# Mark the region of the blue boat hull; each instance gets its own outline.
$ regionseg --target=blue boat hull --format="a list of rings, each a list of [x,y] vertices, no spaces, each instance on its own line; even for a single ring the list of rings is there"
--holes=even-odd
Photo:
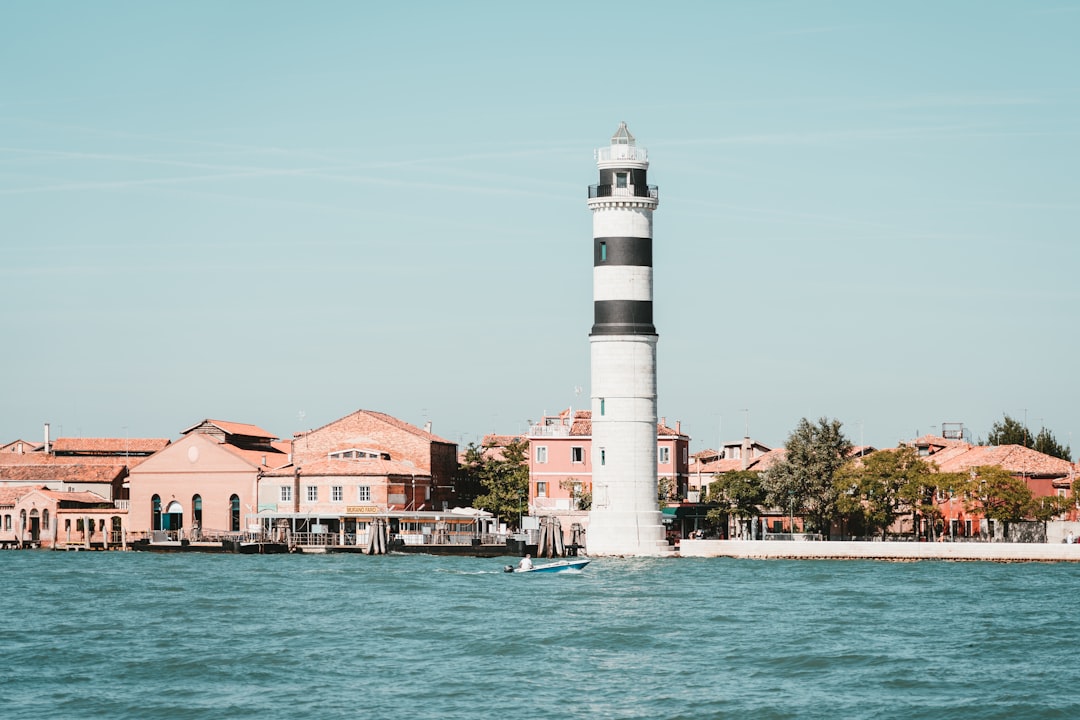
[[[554,573],[570,571],[578,571],[584,568],[591,561],[586,559],[576,559],[563,561],[542,565],[537,565],[530,569],[521,569],[510,566],[506,566],[506,572],[523,573]]]

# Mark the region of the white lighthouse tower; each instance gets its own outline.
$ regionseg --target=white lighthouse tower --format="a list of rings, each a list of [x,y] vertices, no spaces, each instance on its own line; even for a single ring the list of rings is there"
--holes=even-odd
[[[653,320],[652,218],[659,201],[657,187],[647,185],[648,158],[645,148],[638,148],[624,121],[612,137],[610,147],[596,150],[600,184],[590,186],[588,204],[593,214],[593,252],[594,322],[590,335],[591,359],[592,459],[593,502],[585,545],[590,555],[660,555],[669,553],[657,499],[657,426],[656,347],[658,338]]]

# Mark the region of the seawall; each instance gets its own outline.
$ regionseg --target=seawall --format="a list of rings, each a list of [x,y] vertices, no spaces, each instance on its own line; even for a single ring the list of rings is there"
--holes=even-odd
[[[795,541],[695,540],[681,539],[678,555],[682,557],[725,557],[755,559],[860,559],[902,561],[930,560],[1017,562],[1080,562],[1080,544],[1007,543],[951,542]]]

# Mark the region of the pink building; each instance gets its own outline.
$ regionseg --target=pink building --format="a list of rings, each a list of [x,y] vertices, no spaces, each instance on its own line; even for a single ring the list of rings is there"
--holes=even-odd
[[[51,490],[45,487],[0,487],[0,547],[28,547],[59,548],[76,546],[84,548],[122,546],[126,543],[125,522],[128,513],[95,493],[87,492],[67,492]]]
[[[577,509],[574,497],[592,492],[591,443],[591,411],[581,410],[573,412],[568,409],[556,416],[546,416],[530,427],[528,438],[530,447],[529,460],[530,483],[529,488],[529,506],[531,514],[549,514]],[[689,436],[682,434],[679,423],[672,429],[666,425],[666,420],[662,418],[657,427],[657,478],[662,487],[668,488],[668,498],[681,498],[687,495],[689,477]]]
[[[194,528],[203,535],[239,531],[254,520],[258,481],[263,474],[289,463],[290,443],[280,441],[272,434],[254,425],[208,419],[184,430],[180,439],[133,468],[130,474],[129,526],[137,533],[163,532],[170,538],[191,538]]]
[[[373,496],[385,498],[380,504],[384,510],[439,510],[453,506],[453,482],[457,469],[457,445],[431,433],[430,423],[422,429],[383,413],[365,410],[358,411],[314,430],[295,434],[293,442],[294,464],[301,476],[317,473],[333,476],[339,469],[341,477],[370,477]]]

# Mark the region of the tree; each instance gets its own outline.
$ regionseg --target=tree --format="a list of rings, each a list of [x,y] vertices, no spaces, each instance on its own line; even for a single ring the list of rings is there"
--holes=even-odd
[[[501,457],[489,456],[485,457],[476,472],[485,491],[476,498],[476,506],[491,512],[509,525],[516,527],[522,510],[528,502],[529,486],[529,472],[527,459],[529,446],[526,440],[514,439],[502,449]]]
[[[965,506],[970,510],[975,510],[982,513],[986,518],[1004,523],[1019,521],[1033,514],[1034,500],[1031,490],[1023,480],[1012,475],[1006,470],[998,466],[981,466],[973,469],[973,476],[969,482],[968,489],[969,500]]]
[[[481,479],[481,471],[486,462],[483,448],[474,443],[469,443],[465,451],[463,461],[459,464],[458,471],[455,477],[454,484],[455,502],[463,507],[473,506],[477,497],[483,492],[483,485]]]
[[[715,475],[715,480],[709,485],[706,497],[706,503],[714,503],[718,506],[707,511],[707,520],[713,525],[722,525],[728,517],[733,516],[745,521],[761,513],[759,507],[766,500],[766,494],[758,471],[733,471]]]
[[[1031,447],[1034,439],[1025,425],[1014,419],[1006,413],[1002,422],[994,422],[988,435],[987,444],[996,446],[1005,445],[1020,445],[1024,447]]]
[[[569,478],[560,481],[560,488],[569,491],[570,497],[574,501],[575,509],[580,510],[590,510],[592,503],[592,494],[591,490],[586,490],[583,484],[575,478]]]
[[[932,502],[934,483],[932,466],[919,457],[916,448],[904,446],[895,450],[879,451],[845,464],[837,474],[838,508],[842,513],[859,515],[868,529],[881,530],[883,540],[887,530],[904,511],[915,513],[926,505],[922,500],[927,497],[927,488],[931,488],[928,499]]]
[[[1014,444],[1033,449],[1044,454],[1072,462],[1071,448],[1058,442],[1051,431],[1042,427],[1038,433],[1034,434],[1022,423],[1005,414],[1003,421],[994,423],[988,436],[987,445],[1005,445]]]
[[[658,504],[662,506],[666,505],[672,494],[672,488],[673,484],[670,478],[663,477],[658,478],[657,487],[657,494]]]
[[[1059,444],[1052,432],[1043,427],[1036,436],[1033,447],[1037,451],[1050,456],[1066,460],[1072,462],[1071,449],[1068,445],[1063,446]]]
[[[762,478],[768,504],[789,509],[805,517],[811,528],[828,536],[832,522],[838,515],[837,501],[839,496],[834,480],[837,472],[846,460],[852,446],[841,430],[842,424],[837,420],[819,419],[816,425],[803,418],[787,439],[785,459],[763,473]]]

